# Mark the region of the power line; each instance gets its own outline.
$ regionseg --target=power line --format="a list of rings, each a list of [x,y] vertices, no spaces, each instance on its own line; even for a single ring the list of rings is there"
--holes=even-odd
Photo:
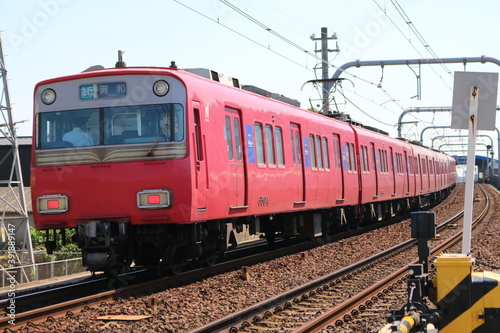
[[[420,43],[424,46],[434,59],[438,60],[440,59],[423,37],[417,29],[410,19],[396,0],[391,0],[391,2],[396,9],[398,13],[416,36]],[[377,6],[386,16],[389,20],[400,33],[403,37],[419,55],[421,58],[425,58],[422,54],[412,42],[410,38],[406,36],[404,32],[400,29],[393,19],[389,16],[387,12],[377,1],[378,0],[373,0]],[[431,69],[450,90],[452,88],[431,65]],[[453,77],[453,75],[449,69],[443,64],[445,63],[440,63],[440,65],[449,75]]]
[[[220,0],[223,4],[227,6],[250,21],[269,33],[302,52],[302,53],[310,56],[317,60],[319,60],[315,53],[311,52],[275,31],[266,25],[228,1],[229,0]],[[316,75],[316,72],[292,59],[249,37],[244,35],[236,30],[220,22],[220,19],[214,19],[199,11],[177,0],[173,0],[177,3],[203,17],[213,22],[218,24],[236,34],[252,42],[297,65],[312,72]],[[350,73],[346,71],[345,73],[353,77],[378,88],[388,97],[389,101],[395,104],[400,110],[405,108],[394,98],[388,92],[380,83],[375,83]],[[390,111],[382,105],[375,103],[372,101],[370,102],[388,111]],[[353,93],[363,99],[364,97],[354,92]],[[333,65],[329,65],[335,68],[339,68]],[[359,108],[353,104],[354,106],[359,109]],[[386,102],[382,104],[388,103]],[[377,119],[373,119],[379,121]]]
[[[271,49],[271,48],[249,37],[222,23],[218,20],[216,20],[191,7],[177,0],[173,0],[175,2],[203,17],[213,22],[218,24],[236,34],[262,47],[289,61],[307,70],[311,71],[310,69],[303,65],[280,53]]]

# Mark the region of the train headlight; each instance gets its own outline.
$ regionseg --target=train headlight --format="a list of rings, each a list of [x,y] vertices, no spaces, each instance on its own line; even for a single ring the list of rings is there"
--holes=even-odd
[[[69,207],[68,204],[68,197],[64,195],[45,195],[47,196],[42,196],[38,198],[38,212],[42,214],[52,214],[63,213],[67,212]]]
[[[52,89],[46,89],[42,92],[41,97],[41,99],[44,104],[48,105],[52,104],[55,100],[56,98],[56,94],[54,90]]]
[[[158,189],[154,190],[147,190],[141,191],[137,193],[137,204],[139,208],[144,209],[156,209],[167,208],[171,206],[171,191],[162,189]]]
[[[160,97],[164,96],[168,93],[169,89],[169,86],[167,82],[163,80],[159,80],[155,82],[153,86],[153,91],[155,94],[156,95]]]

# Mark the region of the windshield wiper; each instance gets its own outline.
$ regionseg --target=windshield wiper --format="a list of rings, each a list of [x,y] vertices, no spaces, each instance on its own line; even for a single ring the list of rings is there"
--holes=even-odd
[[[154,155],[154,151],[158,145],[158,144],[163,136],[165,135],[167,128],[167,124],[165,124],[162,131],[159,136],[158,136],[156,140],[151,147],[148,152],[147,155],[149,157]]]

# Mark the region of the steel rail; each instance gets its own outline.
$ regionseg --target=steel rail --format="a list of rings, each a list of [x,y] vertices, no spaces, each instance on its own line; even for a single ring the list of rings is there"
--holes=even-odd
[[[318,289],[350,273],[354,272],[363,267],[373,263],[382,258],[388,255],[402,251],[406,248],[414,245],[417,241],[412,238],[389,249],[374,255],[361,261],[330,274],[322,277],[303,285],[242,310],[210,323],[204,326],[191,331],[189,333],[199,333],[220,331],[230,329],[237,330],[233,326],[246,320],[257,317],[266,318],[272,313],[272,309],[277,306],[283,304],[310,292]],[[463,215],[463,210],[451,218],[438,226],[439,231]],[[405,267],[404,272],[407,272]]]
[[[100,279],[81,283],[77,285],[69,285],[25,295],[15,296],[16,304],[19,299],[19,304],[34,303],[34,299],[55,299],[61,294],[71,294],[79,288],[88,288],[95,282],[100,282],[101,285],[94,285],[94,291],[106,289],[106,291],[99,293],[27,311],[15,313],[15,327],[9,324],[10,317],[6,316],[0,318],[0,329],[17,329],[23,325],[45,321],[49,317],[59,317],[68,313],[77,312],[86,306],[97,305],[103,302],[148,292],[152,293],[161,288],[173,287],[190,281],[232,270],[239,269],[244,265],[249,265],[293,253],[302,252],[318,245],[314,242],[298,242],[290,246],[283,242],[280,247],[270,250],[267,244],[250,246],[228,253],[229,259],[214,266],[195,269],[177,275],[151,280],[144,282],[146,278],[140,277],[140,283],[132,285],[134,277],[128,273],[115,277],[116,290],[102,287],[102,282],[106,285],[106,279]],[[10,299],[0,300],[0,313],[9,303]],[[140,272],[147,274],[144,270]]]
[[[106,301],[146,292],[153,292],[158,289],[159,284],[163,288],[174,286],[187,280],[199,279],[200,275],[207,276],[218,274],[222,271],[232,270],[241,268],[241,265],[246,265],[293,253],[297,253],[312,248],[314,242],[294,244],[294,246],[276,249],[262,253],[252,255],[248,255],[248,248],[243,251],[247,251],[245,257],[223,262],[212,267],[208,267],[189,271],[176,276],[172,276],[124,287],[117,290],[110,290],[97,294],[41,308],[20,313],[16,313],[15,328],[31,323],[35,323],[45,321],[48,316],[52,317],[56,317],[60,316],[81,310],[85,306],[97,305]],[[8,324],[9,318],[8,316],[0,318],[0,328],[13,328]],[[361,265],[353,265],[338,272],[338,276],[357,269]],[[347,232],[331,238],[333,239],[339,239],[362,232],[357,230],[353,233]],[[410,240],[398,246],[401,248],[415,242],[416,241]],[[442,224],[439,228],[459,217],[461,213],[459,213],[449,221]],[[308,286],[311,290],[316,289],[314,281]],[[387,222],[378,224],[384,226],[391,223]],[[391,249],[397,252],[398,245]],[[278,302],[282,299],[278,296],[275,301]],[[239,315],[234,314],[235,318]],[[378,259],[371,259],[374,261]]]
[[[316,332],[330,325],[338,326],[344,321],[350,318],[353,311],[359,311],[360,306],[363,306],[375,296],[381,293],[386,293],[389,288],[407,276],[408,267],[402,267],[386,278],[380,281],[349,299],[327,311],[313,320],[292,332],[293,333],[307,333]],[[453,236],[431,250],[431,256],[437,255],[445,249],[457,243],[462,237],[462,232],[458,232]],[[484,217],[489,210],[490,202],[489,197],[483,188],[479,186],[486,199],[486,203],[484,209],[474,221],[474,226],[478,224]],[[419,263],[417,259],[409,264],[414,264]]]

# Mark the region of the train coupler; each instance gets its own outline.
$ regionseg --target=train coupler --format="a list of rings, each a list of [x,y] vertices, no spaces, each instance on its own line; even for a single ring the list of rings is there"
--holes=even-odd
[[[83,265],[88,267],[90,271],[104,271],[116,268],[126,265],[128,257],[127,243],[128,239],[128,222],[124,221],[99,221],[93,220],[88,222],[77,224],[77,241],[82,250]]]

